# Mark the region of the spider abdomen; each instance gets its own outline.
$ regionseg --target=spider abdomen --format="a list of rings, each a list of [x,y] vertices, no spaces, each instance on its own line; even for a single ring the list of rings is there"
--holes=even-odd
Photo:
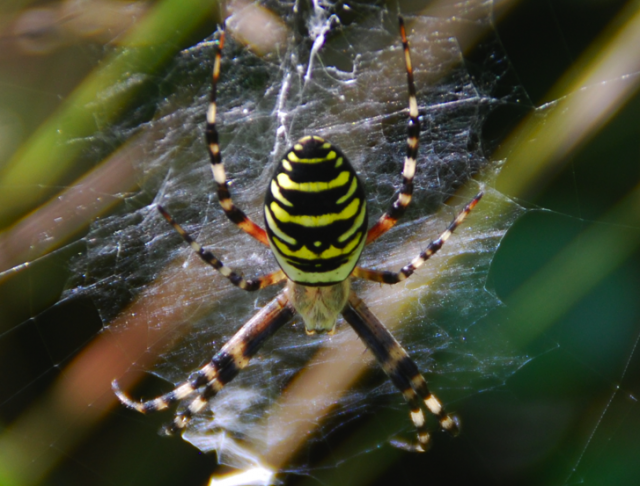
[[[266,194],[265,203],[265,221],[269,242],[279,264],[289,279],[297,283],[313,286],[333,285],[347,279],[355,266],[366,241],[367,223],[366,200],[363,187],[350,163],[338,148],[318,136],[309,136],[301,139],[285,154],[277,167]]]

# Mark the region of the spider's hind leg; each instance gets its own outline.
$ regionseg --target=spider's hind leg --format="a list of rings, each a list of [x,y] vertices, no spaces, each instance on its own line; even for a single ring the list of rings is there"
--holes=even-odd
[[[173,422],[165,430],[170,434],[185,428],[192,416],[201,411],[207,406],[209,400],[214,396],[241,371],[269,337],[293,318],[295,311],[286,296],[285,292],[281,292],[246,323],[215,355],[208,364],[191,375],[187,381],[181,384],[169,393],[148,401],[136,401],[131,399],[120,389],[116,380],[112,381],[112,388],[121,402],[127,407],[142,413],[149,413],[166,409],[172,404],[187,398],[191,395],[198,394],[184,410],[175,415]]]
[[[421,375],[417,366],[404,349],[396,340],[391,333],[368,308],[361,299],[352,292],[347,305],[343,311],[343,316],[374,355],[382,368],[396,387],[403,395],[409,406],[411,419],[418,432],[418,444],[412,449],[419,452],[427,450],[430,445],[430,435],[422,408],[427,410],[437,418],[442,429],[455,436],[459,433],[460,427],[459,421],[456,416],[447,413],[438,399],[429,391],[426,381]]]

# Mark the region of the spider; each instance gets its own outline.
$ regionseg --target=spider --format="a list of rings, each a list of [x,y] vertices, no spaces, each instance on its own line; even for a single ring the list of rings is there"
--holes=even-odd
[[[431,442],[423,408],[437,417],[442,429],[455,436],[459,433],[460,423],[455,415],[447,413],[441,403],[430,391],[416,364],[394,337],[350,288],[350,278],[359,278],[387,284],[395,284],[409,277],[436,253],[482,197],[482,192],[469,202],[441,235],[399,272],[371,270],[356,266],[363,248],[393,227],[411,201],[418,148],[420,126],[410,53],[403,18],[398,17],[408,83],[409,105],[408,135],[402,189],[386,213],[367,231],[368,216],[363,186],[347,158],[336,146],[316,135],[305,136],[292,146],[280,160],[266,193],[264,211],[266,231],[249,219],[232,201],[222,161],[216,126],[216,92],[225,35],[221,28],[216,47],[210,101],[206,117],[205,135],[220,204],[229,219],[259,242],[270,247],[280,267],[276,272],[249,280],[225,266],[212,252],[201,247],[170,215],[161,205],[157,208],[161,214],[204,261],[242,290],[253,291],[284,282],[285,288],[241,328],[207,364],[170,392],[149,401],[134,401],[125,394],[114,379],[111,387],[123,405],[143,413],[164,410],[174,403],[194,396],[184,410],[177,412],[166,433],[174,433],[184,429],[194,415],[202,411],[213,397],[243,369],[267,339],[297,315],[302,317],[307,334],[326,332],[333,333],[340,313],[375,356],[379,364],[408,403],[411,419],[417,431],[416,451],[425,451]]]

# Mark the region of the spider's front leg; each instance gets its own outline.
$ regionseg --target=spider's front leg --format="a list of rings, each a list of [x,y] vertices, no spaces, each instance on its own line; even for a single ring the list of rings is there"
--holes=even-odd
[[[219,201],[225,213],[230,220],[248,234],[263,244],[269,247],[269,244],[265,230],[252,221],[241,209],[234,205],[231,197],[221,154],[219,142],[219,135],[216,127],[217,99],[217,85],[220,73],[221,55],[224,44],[225,34],[224,25],[217,40],[209,105],[206,116],[205,138],[209,153],[212,172],[216,183]]]
[[[390,207],[368,231],[366,243],[368,245],[392,228],[403,215],[411,202],[413,190],[413,180],[416,168],[418,153],[420,129],[419,114],[413,75],[413,69],[411,60],[410,51],[403,18],[399,16],[399,25],[405,61],[409,99],[409,120],[407,128],[406,153],[402,172],[403,180],[402,186],[397,197]]]
[[[136,401],[129,398],[119,387],[115,379],[112,383],[112,388],[123,405],[142,413],[146,413],[164,410],[174,403],[182,400],[193,394],[197,394],[184,411],[176,414],[173,423],[167,427],[167,433],[174,433],[184,428],[193,415],[203,410],[211,399],[243,369],[268,338],[293,318],[295,311],[286,296],[285,292],[281,292],[244,325],[203,368],[192,374],[188,381],[181,384],[169,393],[148,401]]]
[[[342,312],[343,316],[374,355],[382,368],[396,387],[402,393],[410,408],[410,414],[412,421],[418,432],[418,444],[414,449],[419,452],[427,450],[430,445],[430,436],[423,411],[423,407],[438,418],[442,429],[455,436],[459,433],[459,422],[456,416],[447,413],[440,402],[429,390],[426,381],[420,373],[416,364],[388,330],[368,308],[361,299],[353,292],[349,296],[348,304]]]

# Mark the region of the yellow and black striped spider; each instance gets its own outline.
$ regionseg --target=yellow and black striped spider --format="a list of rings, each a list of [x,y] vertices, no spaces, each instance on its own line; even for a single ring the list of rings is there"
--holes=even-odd
[[[370,270],[356,266],[363,248],[390,229],[402,215],[411,201],[420,127],[410,54],[403,19],[399,19],[408,82],[409,112],[407,147],[400,193],[387,212],[367,231],[368,217],[364,189],[349,161],[336,146],[315,135],[302,137],[280,160],[266,193],[264,208],[266,231],[254,223],[232,202],[221,156],[216,125],[216,88],[219,77],[224,34],[221,30],[216,49],[210,102],[207,114],[206,139],[220,203],[228,218],[256,240],[270,247],[280,267],[279,271],[254,279],[246,279],[228,268],[211,252],[204,249],[187,234],[161,206],[157,207],[163,216],[203,260],[242,290],[252,291],[285,281],[285,288],[241,328],[205,366],[169,393],[148,401],[132,401],[113,381],[113,388],[123,405],[144,413],[166,409],[173,403],[195,396],[184,410],[176,414],[167,432],[175,432],[185,428],[192,416],[202,411],[211,399],[245,367],[265,341],[297,314],[301,316],[308,334],[334,331],[337,318],[342,315],[375,356],[382,368],[403,395],[409,406],[411,419],[418,432],[417,451],[425,451],[430,441],[423,408],[435,415],[443,429],[454,435],[459,432],[459,420],[446,412],[438,399],[432,394],[414,362],[392,335],[350,288],[350,278],[360,278],[393,285],[407,278],[439,249],[482,197],[481,192],[462,210],[443,233],[420,254],[398,272]]]

